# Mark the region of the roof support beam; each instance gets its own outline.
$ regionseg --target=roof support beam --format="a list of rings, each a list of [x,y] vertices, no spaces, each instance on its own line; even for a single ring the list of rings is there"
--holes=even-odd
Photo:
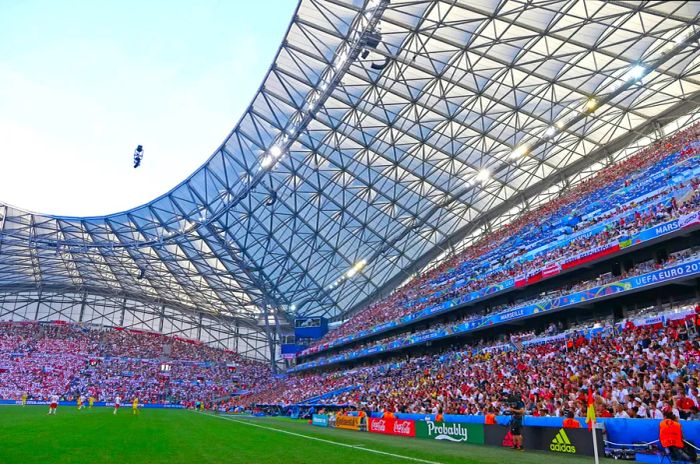
[[[388,295],[409,275],[419,271],[448,247],[459,242],[481,227],[498,218],[520,203],[525,199],[530,200],[559,182],[560,176],[552,176],[522,191],[521,194],[503,202],[484,214],[476,220],[459,229],[453,234],[446,238],[438,245],[415,260],[401,273],[386,281],[384,285],[348,310],[345,315],[351,314],[361,309],[375,301]],[[586,157],[580,159],[561,170],[561,177],[567,179],[608,156],[610,154],[625,148],[639,139],[655,132],[657,123],[663,125],[691,112],[700,106],[700,92],[697,92],[680,103],[648,121],[635,131],[627,133],[608,144],[593,151]]]

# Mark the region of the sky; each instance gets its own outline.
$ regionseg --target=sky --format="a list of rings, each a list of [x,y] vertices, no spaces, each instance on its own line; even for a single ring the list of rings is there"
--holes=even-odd
[[[204,163],[229,134],[253,98],[273,60],[296,8],[297,0],[174,0],[64,1],[0,0],[0,202],[37,212],[59,215],[82,216],[109,214],[137,207],[167,192]],[[138,144],[145,146],[143,165],[133,169],[133,152]]]

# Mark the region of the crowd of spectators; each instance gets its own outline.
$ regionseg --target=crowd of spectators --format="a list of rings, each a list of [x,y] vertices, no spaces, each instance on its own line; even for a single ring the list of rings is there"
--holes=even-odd
[[[700,258],[700,249],[694,248],[679,251],[671,254],[665,259],[661,261],[651,260],[640,263],[616,276],[609,272],[592,279],[563,286],[561,288],[545,292],[536,298],[527,299],[510,304],[505,304],[486,308],[477,312],[472,312],[454,320],[438,324],[431,324],[428,328],[408,333],[401,333],[386,337],[380,340],[366,343],[341,350],[332,356],[349,355],[378,346],[383,346],[400,341],[392,347],[411,345],[412,341],[430,333],[442,332],[445,336],[453,333],[454,327],[469,321],[508,312],[520,307],[537,304],[576,292],[604,285],[627,278],[640,275],[669,266]],[[328,357],[322,356],[314,359],[314,362],[324,361]]]
[[[329,333],[315,346],[304,353],[311,353],[325,349],[330,342],[423,309],[520,275],[525,275],[546,265],[575,255],[583,251],[629,237],[642,230],[700,209],[699,178],[693,177],[687,181],[671,182],[661,188],[656,188],[658,182],[652,183],[651,176],[642,176],[644,169],[665,169],[685,163],[681,168],[687,170],[696,167],[696,163],[687,163],[688,159],[700,152],[695,144],[700,136],[700,125],[696,124],[662,142],[658,142],[621,162],[607,168],[541,207],[523,215],[513,222],[482,238],[474,244],[437,267],[415,278],[385,299],[372,304]],[[573,233],[606,221],[606,227],[597,233],[589,235],[584,234],[562,247],[558,247],[521,262],[517,259],[527,248],[516,248],[513,253],[513,240],[523,241],[523,237],[546,237],[547,226],[553,221],[552,217],[579,216],[584,207],[593,203],[592,195],[608,198],[614,191],[620,195],[607,209],[580,219],[569,231]],[[623,213],[635,210],[633,220]],[[491,268],[484,268],[483,263],[495,263]],[[645,186],[653,192],[645,197]]]
[[[700,419],[698,383],[700,364],[700,345],[695,338],[695,323],[700,306],[692,305],[684,318],[653,325],[637,325],[630,319],[616,327],[608,321],[597,324],[602,330],[586,337],[581,330],[569,331],[564,339],[517,347],[512,343],[495,342],[490,345],[469,346],[342,371],[304,374],[277,381],[274,387],[246,398],[252,403],[272,404],[300,402],[304,399],[332,392],[320,402],[326,404],[345,405],[376,412],[406,412],[430,414],[469,414],[504,413],[508,405],[504,399],[512,392],[524,396],[526,413],[535,416],[564,416],[569,410],[577,416],[585,416],[587,391],[593,389],[598,417],[661,418],[662,410],[666,409],[685,419]],[[338,394],[331,393],[344,387],[356,387]],[[531,339],[533,334],[526,333],[524,338]]]
[[[267,382],[270,376],[269,367],[265,364],[248,360],[231,351],[214,348],[196,341],[147,332],[109,328],[92,328],[78,324],[23,322],[0,322],[0,399],[17,399],[26,394],[29,400],[45,400],[52,395],[58,395],[69,401],[79,396],[92,397],[99,401],[111,401],[117,396],[124,398],[137,398],[144,403],[181,403],[199,401],[211,401],[254,388]]]

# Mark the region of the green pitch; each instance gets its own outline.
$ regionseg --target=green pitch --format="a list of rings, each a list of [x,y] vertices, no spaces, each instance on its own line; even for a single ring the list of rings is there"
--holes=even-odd
[[[140,416],[132,416],[130,408],[123,408],[115,417],[108,408],[78,411],[72,407],[59,407],[57,416],[46,416],[47,408],[36,406],[0,406],[0,464],[123,463],[176,464],[222,463],[247,464],[342,464],[356,462],[364,464],[413,464],[527,463],[567,464],[590,463],[592,459],[565,456],[559,457],[530,451],[522,452],[483,446],[428,441],[313,427],[302,421],[231,417],[176,410],[142,410]]]

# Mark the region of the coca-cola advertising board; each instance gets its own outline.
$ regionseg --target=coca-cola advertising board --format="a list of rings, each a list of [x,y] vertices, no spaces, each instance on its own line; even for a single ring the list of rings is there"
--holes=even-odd
[[[416,434],[415,421],[411,420],[405,420],[390,418],[385,419],[369,418],[368,427],[368,432],[382,434],[403,436],[408,437],[415,437]]]

